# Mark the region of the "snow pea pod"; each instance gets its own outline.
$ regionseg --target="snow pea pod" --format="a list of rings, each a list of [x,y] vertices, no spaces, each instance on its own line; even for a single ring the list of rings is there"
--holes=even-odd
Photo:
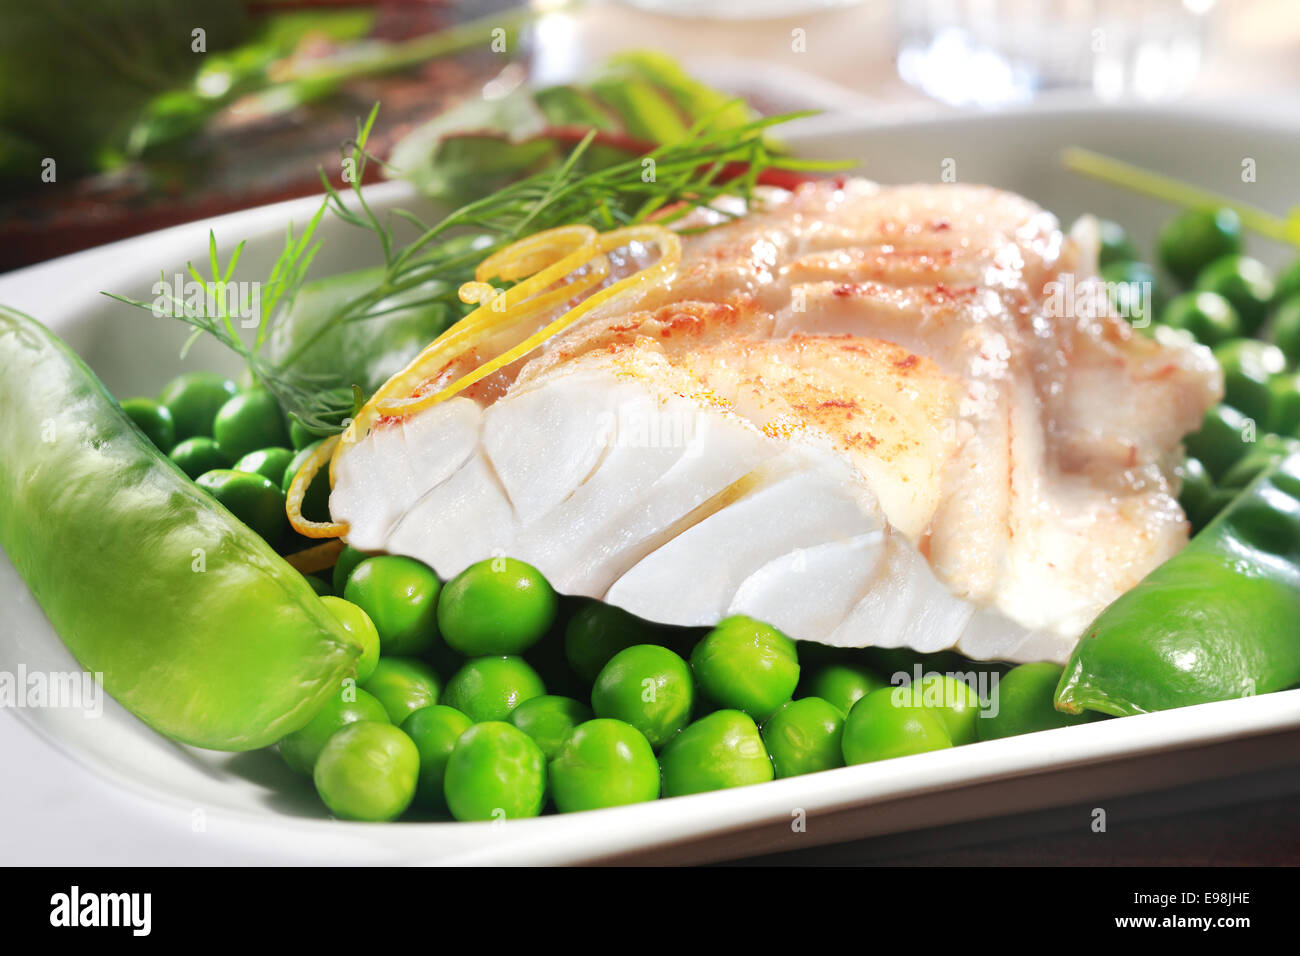
[[[1300,550],[1300,456],[1297,452],[1267,468],[1182,550],[1105,609],[1086,631],[1067,664],[1056,692],[1055,707],[1072,714],[1087,710],[1122,716],[1282,690],[1300,682]]]
[[[360,649],[300,575],[254,533],[203,492],[149,442],[80,359],[53,334],[28,316],[0,307],[0,542],[67,646],[86,670],[103,673],[104,688],[138,718],[172,739],[216,750],[242,750],[263,747],[304,726],[352,672]]]

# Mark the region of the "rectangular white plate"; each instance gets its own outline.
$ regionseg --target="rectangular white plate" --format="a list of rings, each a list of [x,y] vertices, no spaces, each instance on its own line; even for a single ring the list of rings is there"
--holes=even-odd
[[[16,779],[42,774],[26,788],[60,794],[58,802],[34,803],[16,781],[0,791],[0,853],[8,862],[167,863],[205,860],[263,863],[570,863],[618,859],[651,862],[699,862],[809,846],[1124,794],[1294,763],[1300,740],[1300,690],[979,744],[746,788],[591,813],[494,824],[420,823],[389,825],[346,824],[326,819],[309,788],[268,752],[228,756],[178,746],[153,733],[110,701],[99,720],[66,709],[16,710],[0,715],[0,751],[27,753],[27,766],[11,767]],[[1022,192],[1068,221],[1085,211],[1117,219],[1148,249],[1169,207],[1068,175],[1056,160],[1061,147],[1077,143],[1169,173],[1280,213],[1293,203],[1300,160],[1300,130],[1266,121],[1184,112],[1080,108],[938,119],[879,126],[848,118],[821,119],[790,138],[804,154],[860,160],[865,174],[885,182],[937,181],[947,167],[962,181],[988,183]],[[209,228],[225,251],[247,238],[242,274],[256,276],[280,250],[286,220],[305,223],[317,205],[308,199],[242,212],[105,246],[0,277],[0,302],[35,315],[72,343],[117,395],[150,394],[182,367],[176,355],[184,336],[177,323],[154,318],[98,295],[102,289],[147,298],[161,266],[170,278],[187,260],[206,261]],[[6,558],[0,553],[0,670],[75,671],[77,667]],[[102,812],[79,767],[49,752],[54,747],[129,792],[131,832],[117,841],[85,841],[83,828],[62,824]],[[379,261],[369,235],[327,219],[314,278]],[[420,206],[399,183],[373,188],[369,198],[380,208]],[[236,367],[219,348],[204,342],[191,355],[188,366]],[[1258,241],[1251,252],[1275,266],[1288,258],[1287,250]],[[1243,183],[1240,172],[1245,159],[1255,160],[1256,182]],[[797,815],[807,819],[803,832],[790,825]],[[46,742],[34,748],[32,730]]]

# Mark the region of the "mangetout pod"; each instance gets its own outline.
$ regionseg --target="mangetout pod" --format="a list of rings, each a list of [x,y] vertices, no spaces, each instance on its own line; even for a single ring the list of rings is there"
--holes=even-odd
[[[161,733],[188,744],[220,750],[246,750],[265,746],[304,725],[352,670],[360,651],[303,579],[260,538],[197,487],[143,437],[84,363],[49,330],[25,315],[0,307],[0,542],[66,644],[87,671],[103,673],[104,686],[124,707]]]

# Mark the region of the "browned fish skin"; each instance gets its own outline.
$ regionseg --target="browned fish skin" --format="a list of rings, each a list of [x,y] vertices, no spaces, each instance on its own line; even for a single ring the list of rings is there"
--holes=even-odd
[[[1021,197],[985,187],[950,185],[883,188],[860,179],[771,192],[750,215],[687,240],[682,266],[673,282],[604,308],[536,354],[483,382],[468,397],[486,409],[580,374],[642,384],[652,393],[686,399],[733,427],[758,429],[771,443],[825,447],[849,465],[891,531],[901,532],[956,597],[996,616],[992,626],[969,627],[963,651],[979,656],[1062,657],[1089,618],[1185,543],[1188,526],[1176,502],[1173,472],[1182,438],[1222,392],[1218,368],[1200,346],[1149,340],[1114,315],[1061,308],[1060,287],[1071,288],[1078,301],[1101,301],[1093,250],[1061,233],[1054,218]],[[334,499],[335,513],[362,529],[368,511],[345,487]],[[872,634],[795,634],[840,643],[879,643]],[[436,388],[476,359],[468,358],[428,385]],[[999,638],[997,620],[1020,629],[1018,637]],[[449,574],[432,545],[421,556]],[[563,568],[541,569],[563,580]]]

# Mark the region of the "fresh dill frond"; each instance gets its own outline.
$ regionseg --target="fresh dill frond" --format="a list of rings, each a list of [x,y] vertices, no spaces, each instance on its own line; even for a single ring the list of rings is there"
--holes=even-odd
[[[377,103],[342,152],[353,201],[349,203],[321,171],[325,199],[300,237],[289,226],[284,249],[262,287],[261,310],[252,342],[244,342],[232,320],[229,302],[217,287],[217,315],[195,314],[188,304],[173,315],[243,356],[254,376],[276,395],[287,413],[316,435],[341,431],[360,399],[355,381],[298,370],[294,365],[307,350],[344,324],[371,320],[401,309],[440,307],[456,318],[466,309],[456,293],[462,283],[473,279],[476,265],[497,250],[531,234],[566,224],[588,224],[602,230],[640,223],[652,216],[668,225],[728,194],[747,199],[766,170],[818,172],[842,169],[846,164],[801,160],[777,154],[764,135],[771,127],[811,114],[802,112],[758,119],[741,125],[711,130],[707,118],[694,125],[686,139],[614,165],[588,171],[583,165],[596,134],[588,134],[561,164],[461,206],[435,223],[426,223],[409,210],[391,210],[386,222],[372,209],[361,186],[369,162],[382,162],[367,152],[366,145],[378,115]],[[340,305],[286,355],[271,362],[262,350],[277,324],[284,321],[321,243],[312,239],[326,209],[345,223],[374,234],[385,264],[377,282]],[[205,288],[228,286],[243,243],[222,271],[214,238],[210,239],[210,280],[191,265],[190,274]],[[415,228],[419,235],[403,245],[394,234],[395,219]],[[118,300],[150,309],[154,305],[114,295]]]

